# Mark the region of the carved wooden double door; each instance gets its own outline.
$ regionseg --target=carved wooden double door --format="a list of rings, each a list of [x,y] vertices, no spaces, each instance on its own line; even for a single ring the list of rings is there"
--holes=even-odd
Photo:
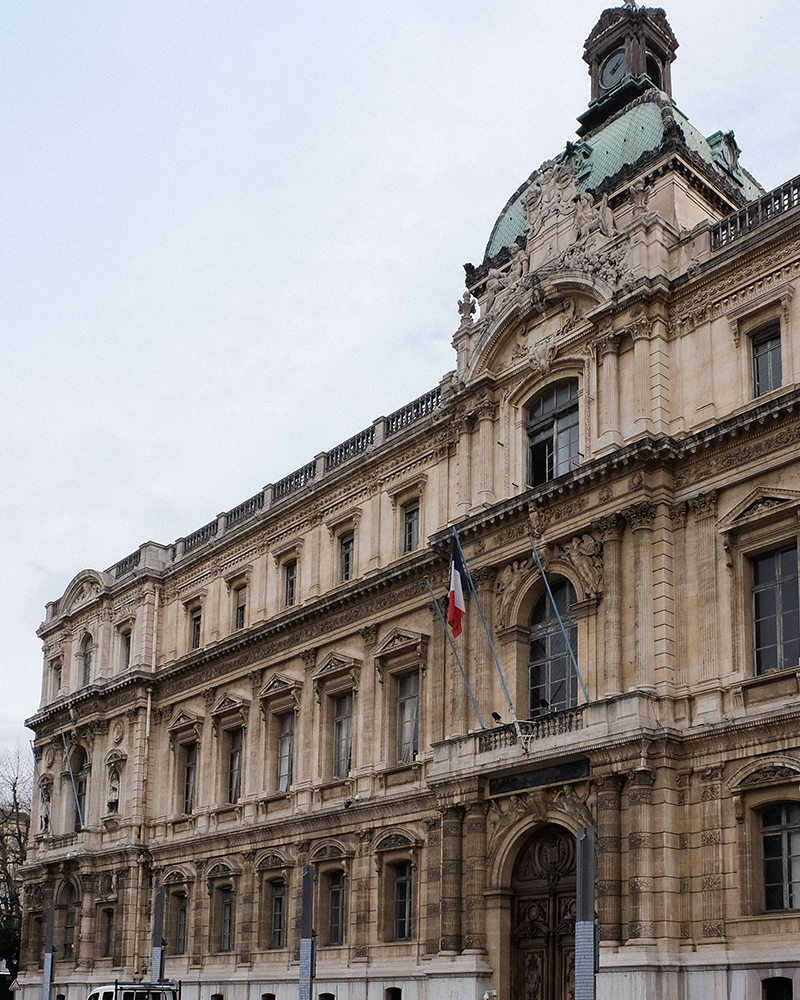
[[[534,833],[518,856],[513,875],[512,952],[514,978],[511,997],[515,1000],[574,1000],[575,960],[574,938],[576,909],[576,841],[570,832],[556,825],[549,825]]]

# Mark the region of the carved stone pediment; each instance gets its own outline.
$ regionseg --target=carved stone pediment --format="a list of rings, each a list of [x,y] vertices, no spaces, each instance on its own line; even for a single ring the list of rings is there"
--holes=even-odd
[[[393,628],[383,639],[373,652],[373,657],[382,679],[384,670],[416,664],[421,669],[425,668],[427,660],[427,650],[430,639],[428,635],[408,629]]]
[[[800,491],[766,486],[759,486],[750,492],[723,517],[717,523],[718,531],[728,532],[781,515],[791,510],[800,508]]]
[[[84,570],[76,576],[68,586],[59,604],[59,614],[69,613],[89,603],[98,597],[105,591],[107,584],[102,575],[94,570]]]
[[[255,867],[255,871],[264,871],[276,869],[283,869],[289,867],[289,862],[279,854],[273,853],[268,853],[258,860]]]
[[[258,698],[263,701],[290,695],[299,704],[300,693],[302,690],[303,682],[286,674],[276,673],[270,677],[260,690]]]
[[[167,726],[167,732],[171,739],[175,739],[187,736],[199,739],[202,731],[203,719],[199,716],[186,710],[179,710]]]
[[[215,732],[222,726],[229,728],[233,726],[246,726],[250,702],[231,694],[224,694],[215,704],[210,713]]]
[[[331,683],[343,682],[353,690],[357,690],[359,677],[362,661],[340,653],[334,652],[327,655],[321,662],[312,676],[316,698],[320,700],[322,688]]]
[[[227,859],[220,859],[215,861],[211,862],[205,874],[205,876],[208,881],[227,878],[239,875],[241,870],[234,863]]]

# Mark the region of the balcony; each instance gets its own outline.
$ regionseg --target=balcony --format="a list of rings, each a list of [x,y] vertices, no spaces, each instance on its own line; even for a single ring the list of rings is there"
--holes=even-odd
[[[800,205],[800,175],[776,188],[756,201],[752,202],[744,208],[726,217],[711,228],[711,251],[719,250],[764,224]]]

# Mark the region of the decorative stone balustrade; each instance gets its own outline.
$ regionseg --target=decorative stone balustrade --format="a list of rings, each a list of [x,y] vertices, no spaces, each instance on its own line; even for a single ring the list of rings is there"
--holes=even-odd
[[[726,217],[711,228],[711,250],[718,250],[747,234],[759,226],[800,205],[800,175],[781,185],[742,209]]]

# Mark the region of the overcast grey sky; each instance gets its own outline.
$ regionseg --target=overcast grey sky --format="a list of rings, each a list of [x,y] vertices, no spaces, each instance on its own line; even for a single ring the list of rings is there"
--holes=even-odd
[[[45,608],[83,567],[106,568],[150,538],[164,543],[189,532],[431,387],[455,364],[451,348],[465,261],[479,263],[493,222],[509,196],[533,169],[563,148],[590,96],[582,45],[605,5],[596,1],[452,0],[4,0],[0,4],[0,314],[1,330],[0,626],[2,630],[0,741],[14,737],[39,704],[41,648],[35,633]],[[734,128],[746,166],[768,189],[800,172],[800,6],[796,0],[670,0],[665,10],[681,46],[672,72],[675,101],[702,132]]]

